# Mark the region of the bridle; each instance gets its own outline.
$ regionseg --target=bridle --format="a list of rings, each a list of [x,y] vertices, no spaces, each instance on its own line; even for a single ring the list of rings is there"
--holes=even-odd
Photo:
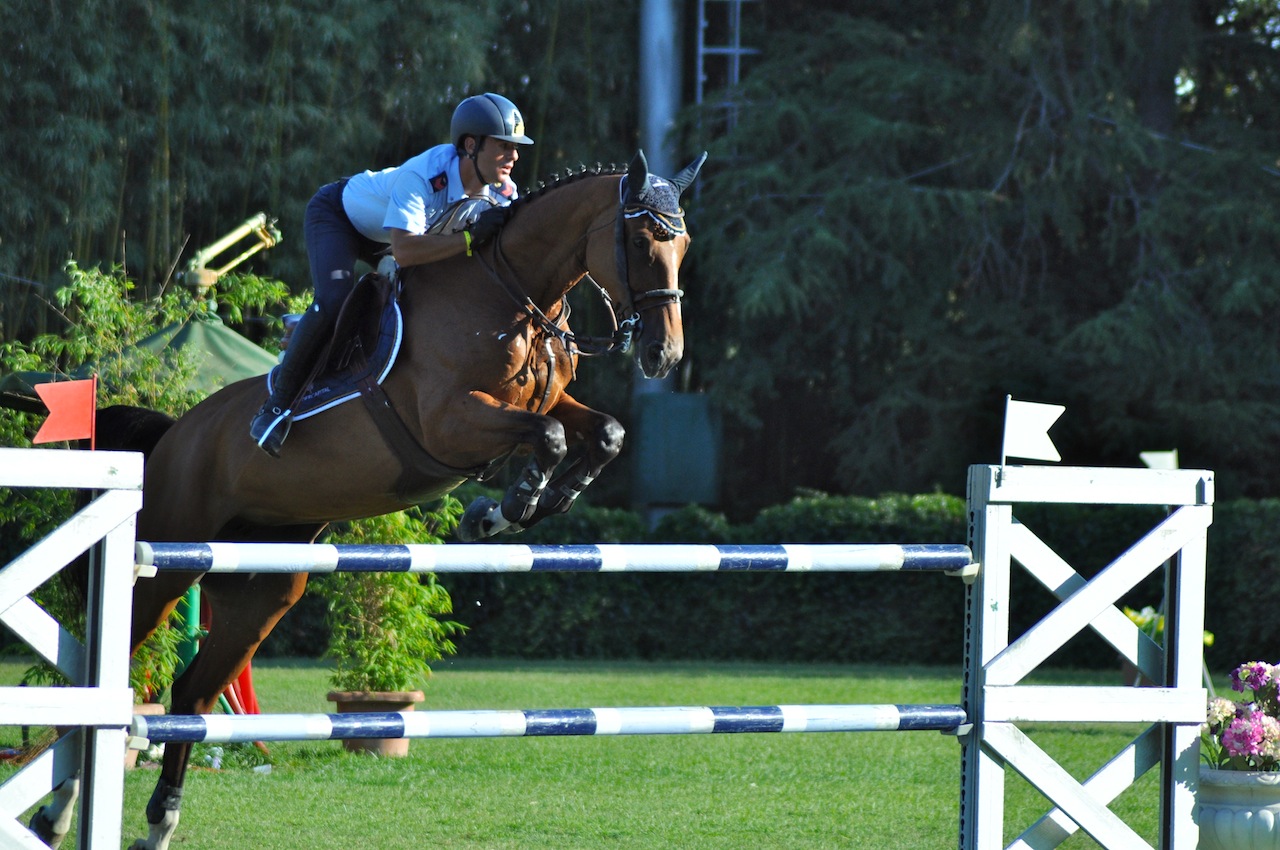
[[[643,331],[643,313],[648,310],[666,307],[680,302],[684,295],[682,290],[665,288],[636,293],[631,289],[627,251],[626,220],[650,216],[654,241],[668,241],[686,232],[683,209],[678,207],[672,212],[633,202],[628,203],[625,174],[619,181],[620,196],[614,227],[616,272],[627,298],[624,315],[607,291],[586,271],[583,278],[593,285],[604,302],[613,325],[610,336],[580,336],[567,329],[571,309],[566,296],[561,299],[561,309],[554,320],[534,303],[515,279],[516,275],[501,246],[501,230],[494,240],[494,266],[482,262],[502,288],[546,335],[557,339],[570,355],[592,356],[630,351],[633,338]],[[500,262],[507,274],[500,273],[496,267]]]
[[[615,264],[618,277],[629,300],[627,318],[623,321],[642,328],[642,313],[646,310],[665,307],[680,302],[684,295],[683,290],[665,288],[646,291],[638,294],[633,291],[630,284],[625,224],[627,220],[646,216],[651,218],[654,241],[666,242],[686,232],[683,209],[677,205],[674,211],[665,211],[633,201],[628,204],[627,176],[619,180],[619,202],[615,225]],[[645,304],[646,300],[654,303]]]

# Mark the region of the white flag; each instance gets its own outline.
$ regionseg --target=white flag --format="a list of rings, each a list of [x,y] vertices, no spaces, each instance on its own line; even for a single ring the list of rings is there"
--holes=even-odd
[[[1174,470],[1179,469],[1178,451],[1174,449],[1169,451],[1156,451],[1142,452],[1138,455],[1146,467],[1152,469],[1161,469]]]
[[[1049,429],[1065,410],[1063,405],[1034,403],[1014,400],[1011,396],[1006,396],[1006,412],[1002,453],[1002,466],[1006,457],[1053,461],[1060,461],[1061,457],[1048,434]]]

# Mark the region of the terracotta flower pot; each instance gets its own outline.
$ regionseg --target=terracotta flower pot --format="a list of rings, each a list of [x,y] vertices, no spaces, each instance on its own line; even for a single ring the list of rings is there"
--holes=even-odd
[[[330,691],[326,698],[337,706],[337,713],[388,712],[414,711],[416,704],[426,699],[421,690],[402,692],[341,691]],[[369,753],[386,757],[403,757],[407,755],[410,742],[409,738],[384,739],[369,738],[365,739],[347,739],[342,742],[347,751]]]
[[[133,705],[133,713],[136,715],[145,715],[152,716],[165,714],[166,710],[164,705],[159,703],[143,703]],[[140,750],[130,749],[125,749],[124,763],[126,769],[131,769],[135,767]]]

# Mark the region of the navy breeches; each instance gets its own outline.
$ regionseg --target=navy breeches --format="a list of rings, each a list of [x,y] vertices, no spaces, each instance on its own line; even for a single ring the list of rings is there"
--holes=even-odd
[[[347,181],[343,179],[319,189],[307,205],[304,221],[304,234],[315,293],[315,303],[333,320],[354,284],[354,270],[358,260],[363,260],[373,267],[377,266],[380,252],[385,251],[389,245],[370,240],[358,231],[347,216],[342,203],[342,193]]]

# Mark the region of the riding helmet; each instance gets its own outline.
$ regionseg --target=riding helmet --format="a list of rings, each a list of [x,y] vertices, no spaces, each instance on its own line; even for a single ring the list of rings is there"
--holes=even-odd
[[[451,122],[451,138],[456,148],[460,147],[463,136],[470,135],[480,137],[490,136],[500,140],[520,144],[534,144],[533,140],[524,134],[525,127],[523,118],[518,108],[506,97],[493,93],[486,93],[466,98],[458,105],[453,114]]]

